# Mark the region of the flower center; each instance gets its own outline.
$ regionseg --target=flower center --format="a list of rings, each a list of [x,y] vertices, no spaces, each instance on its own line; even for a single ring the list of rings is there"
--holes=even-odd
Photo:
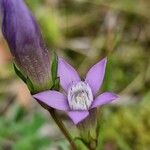
[[[91,105],[91,104],[93,100],[93,95],[91,89],[87,83],[81,81],[77,83],[72,85],[68,91],[68,101],[69,105],[72,110],[88,110]]]

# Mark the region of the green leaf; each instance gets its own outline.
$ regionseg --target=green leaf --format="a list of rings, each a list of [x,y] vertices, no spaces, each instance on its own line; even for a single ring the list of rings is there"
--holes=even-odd
[[[17,68],[15,64],[13,64],[14,70],[15,72],[18,76],[19,77],[26,83],[27,78],[23,75],[21,71]]]

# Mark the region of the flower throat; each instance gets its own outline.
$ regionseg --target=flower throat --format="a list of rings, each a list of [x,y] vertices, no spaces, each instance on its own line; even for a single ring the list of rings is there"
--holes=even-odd
[[[88,110],[91,105],[92,101],[93,101],[93,97],[91,89],[87,83],[81,81],[77,83],[72,85],[70,88],[68,92],[68,101],[69,105],[72,110]]]

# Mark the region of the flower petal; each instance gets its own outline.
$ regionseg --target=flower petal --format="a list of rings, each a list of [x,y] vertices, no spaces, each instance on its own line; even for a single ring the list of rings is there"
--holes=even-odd
[[[77,124],[86,118],[89,114],[89,112],[87,111],[70,111],[69,110],[68,115],[72,120],[74,123],[75,124]]]
[[[112,101],[118,98],[119,97],[115,94],[110,92],[106,92],[104,93],[103,93],[100,95],[94,100],[91,108],[93,108],[98,107],[111,102]]]
[[[79,82],[80,80],[80,78],[78,74],[75,69],[61,58],[59,58],[58,63],[58,77],[60,77],[60,83],[63,89],[67,92],[70,84],[74,82]]]
[[[65,111],[69,110],[69,105],[68,105],[66,96],[65,96],[61,93],[56,91],[52,91],[48,90],[50,91],[46,91],[33,95],[34,98],[53,108],[56,109]]]
[[[86,77],[85,81],[89,84],[92,90],[94,97],[101,86],[104,78],[105,73],[105,69],[107,61],[107,58],[105,58],[99,62],[92,67],[88,72],[86,76]]]

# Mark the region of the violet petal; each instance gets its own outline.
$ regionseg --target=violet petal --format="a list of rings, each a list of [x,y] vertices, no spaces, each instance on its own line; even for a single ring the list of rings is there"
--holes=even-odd
[[[66,111],[69,110],[69,106],[68,105],[66,96],[65,96],[61,93],[56,91],[52,91],[48,90],[50,91],[46,91],[33,95],[33,97],[41,102],[42,102],[47,105],[55,109]]]
[[[101,86],[104,78],[105,73],[105,69],[107,61],[107,58],[105,58],[99,62],[92,67],[88,72],[86,76],[86,77],[85,81],[89,84],[92,90],[94,97]]]
[[[103,93],[96,98],[93,102],[93,103],[91,107],[92,108],[98,107],[106,104],[109,103],[118,98],[119,97],[115,94],[110,92],[107,92]]]
[[[70,85],[75,82],[79,82],[80,80],[80,78],[78,74],[75,69],[64,60],[61,58],[59,58],[58,63],[58,77],[60,77],[60,83],[63,89],[67,92]]]
[[[86,118],[89,114],[89,112],[87,111],[70,111],[69,110],[68,115],[72,120],[74,124],[77,124]]]

